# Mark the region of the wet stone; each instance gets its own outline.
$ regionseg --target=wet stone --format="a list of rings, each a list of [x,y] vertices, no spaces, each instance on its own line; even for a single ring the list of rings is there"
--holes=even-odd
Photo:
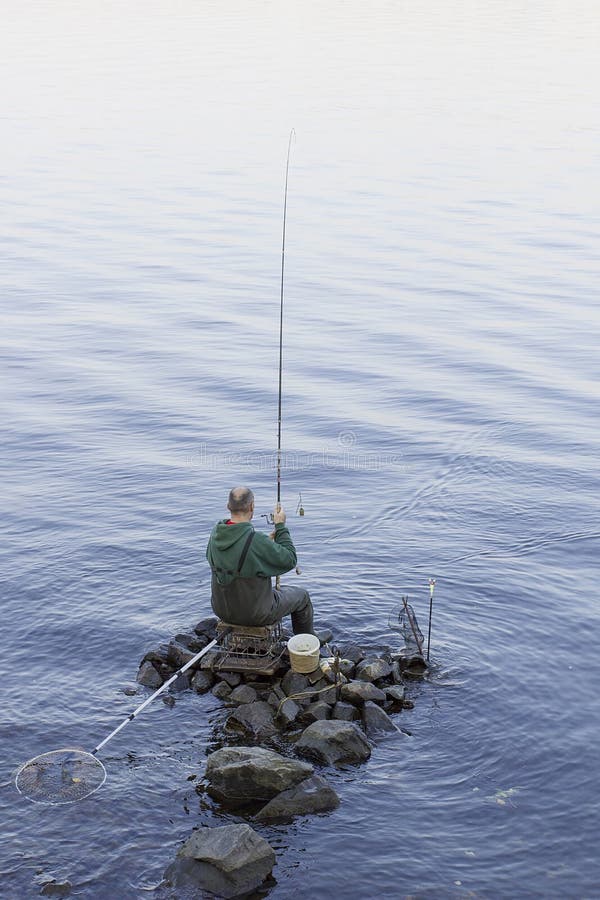
[[[190,634],[186,633],[175,634],[174,641],[190,650],[195,654],[204,648],[209,642],[205,636],[199,636],[194,633]]]
[[[364,659],[365,654],[359,646],[355,644],[348,644],[343,648],[342,655],[344,658],[349,660],[356,665]]]
[[[398,730],[385,711],[371,701],[367,701],[364,706],[362,712],[362,718],[363,726],[368,736],[374,735],[378,733],[389,732],[397,732]]]
[[[300,706],[290,699],[286,699],[281,703],[276,712],[276,720],[278,725],[285,728],[292,724],[297,718],[301,710]]]
[[[148,661],[157,664],[168,665],[168,644],[164,644],[147,652],[142,659],[142,663]]]
[[[166,869],[165,876],[167,881],[177,892],[188,896],[189,892],[207,891],[227,900],[247,894],[261,885],[270,874],[276,862],[276,856],[273,847],[247,824],[234,824],[212,828],[202,827],[195,831],[180,849],[174,862]]]
[[[209,641],[214,639],[216,636],[216,632],[217,618],[213,616],[200,620],[194,627],[194,632],[198,635],[204,635],[208,637]]]
[[[354,723],[336,720],[328,720],[314,722],[306,728],[295,746],[297,753],[327,765],[339,765],[347,763],[359,763],[368,759],[371,753],[371,747],[364,735]]]
[[[259,800],[268,801],[280,793],[300,783],[313,774],[313,767],[309,764],[260,747],[237,747],[233,748],[223,748],[210,755],[207,762],[205,777],[208,783],[208,793],[214,800],[231,804],[241,804]]]
[[[317,630],[315,632],[316,637],[319,639],[321,647],[322,646],[329,643],[333,638],[333,632],[327,628],[323,629]]]
[[[51,897],[58,898],[58,900],[68,897],[71,893],[72,885],[68,880],[60,881],[53,879],[45,883],[40,891],[40,895],[47,897]]]
[[[301,720],[308,723],[318,721],[325,720],[331,718],[331,714],[332,708],[329,703],[322,701],[311,704],[302,711],[301,716]]]
[[[189,689],[191,685],[191,677],[189,672],[184,672],[186,673],[181,674],[174,680],[169,689],[171,691],[174,693],[180,693],[185,691]]]
[[[290,669],[285,674],[281,682],[281,687],[287,696],[305,692],[309,686],[309,681],[306,675],[294,671]]]
[[[242,679],[240,674],[235,672],[218,671],[216,674],[217,679],[224,681],[232,687],[236,687],[240,684]]]
[[[192,679],[191,684],[192,689],[198,693],[201,694],[208,692],[214,684],[214,677],[212,673],[207,671],[200,670],[195,672]]]
[[[277,731],[274,721],[275,711],[266,701],[257,701],[253,703],[240,705],[228,718],[225,726],[227,731],[241,733],[258,741],[274,735]]]
[[[137,675],[137,681],[141,684],[147,687],[156,689],[162,685],[163,681],[162,677],[156,670],[150,661],[147,661],[142,663]]]
[[[341,687],[341,699],[356,705],[361,705],[367,701],[382,702],[386,700],[386,694],[372,683],[363,681],[352,681]]]
[[[218,681],[212,689],[213,695],[219,699],[224,700],[228,699],[232,691],[231,687],[227,683],[223,681]]]
[[[335,686],[331,686],[325,679],[322,679],[312,686],[313,695],[312,698],[312,703],[324,701],[328,703],[335,703],[337,699],[337,689]]]
[[[337,808],[340,802],[338,796],[331,786],[320,775],[314,775],[294,787],[280,793],[261,809],[255,818],[257,822],[266,823],[287,823],[292,821],[296,816],[327,812]]]
[[[339,701],[334,704],[332,711],[332,718],[334,719],[346,721],[352,721],[359,717],[359,713],[357,709],[353,704],[342,701]]]
[[[220,651],[216,650],[209,650],[200,660],[200,668],[203,670],[212,670],[215,664],[218,660],[220,656]]]
[[[168,663],[177,669],[189,662],[197,654],[185,646],[174,640],[168,644]]]
[[[400,667],[399,661],[395,660],[393,664],[392,673],[393,680],[395,684],[403,684],[403,679]]]
[[[257,692],[249,685],[245,684],[241,684],[234,688],[229,696],[229,700],[238,704],[245,704],[252,703],[257,700]]]
[[[386,696],[393,701],[400,702],[404,701],[405,693],[405,689],[403,685],[399,684],[395,684],[390,686],[386,686],[384,689]]]
[[[362,661],[356,666],[355,675],[355,679],[371,682],[387,677],[392,674],[392,665],[385,659],[376,657],[372,657]]]
[[[351,679],[353,677],[355,670],[355,664],[351,660],[343,658],[339,660],[339,665],[340,671],[347,679]]]

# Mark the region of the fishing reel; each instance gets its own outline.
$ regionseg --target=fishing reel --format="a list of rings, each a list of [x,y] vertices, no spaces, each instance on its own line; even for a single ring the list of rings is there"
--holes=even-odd
[[[296,514],[302,517],[306,514],[302,503],[302,497],[299,491],[299,499],[296,508]],[[265,519],[269,525],[274,525],[274,517],[273,513],[269,513],[265,514],[264,513],[260,516]]]

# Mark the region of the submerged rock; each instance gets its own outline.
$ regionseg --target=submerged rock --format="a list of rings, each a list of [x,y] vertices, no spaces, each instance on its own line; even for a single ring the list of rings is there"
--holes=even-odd
[[[386,700],[386,694],[380,689],[370,682],[364,681],[353,681],[341,686],[341,699],[356,705],[361,705],[367,701],[382,702]]]
[[[278,794],[302,782],[313,774],[313,768],[310,764],[286,757],[273,751],[257,747],[235,747],[219,749],[208,758],[205,775],[207,781],[209,795],[218,801],[231,803],[248,802],[255,800],[270,800]]]
[[[314,775],[295,786],[280,793],[261,809],[255,817],[256,821],[264,823],[289,822],[296,816],[327,812],[337,808],[340,802],[337,794],[321,776]]]
[[[226,722],[226,730],[240,733],[257,740],[261,740],[275,734],[277,730],[274,721],[275,711],[267,701],[258,701],[240,705],[229,717]],[[222,681],[220,685],[226,685]]]
[[[177,889],[190,889],[208,891],[228,899],[247,893],[257,888],[270,874],[277,859],[271,845],[246,824],[235,824],[212,828],[202,827],[191,835],[179,851],[175,860],[165,872],[166,880]]]
[[[371,701],[367,701],[364,705],[362,712],[362,720],[366,733],[370,736],[382,732],[396,732],[398,730],[384,710]]]
[[[71,883],[67,880],[60,882],[53,878],[52,880],[44,884],[40,892],[42,896],[58,898],[60,900],[69,896],[71,892],[72,887]]]
[[[369,758],[371,751],[370,744],[360,730],[351,722],[332,720],[316,721],[307,727],[296,744],[296,751],[301,755],[329,765],[337,765],[345,763],[357,763],[362,762]]]

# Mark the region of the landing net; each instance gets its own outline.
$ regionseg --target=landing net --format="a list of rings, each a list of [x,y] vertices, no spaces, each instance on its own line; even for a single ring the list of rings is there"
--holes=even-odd
[[[407,647],[416,647],[421,653],[423,646],[423,635],[419,627],[413,607],[410,604],[397,606],[390,614],[388,622],[388,627],[393,630],[399,631],[402,635]]]
[[[17,773],[15,780],[16,786],[20,793],[34,802],[57,804],[74,802],[85,798],[101,787],[106,778],[106,771],[102,762],[90,753],[82,750],[68,748],[52,751],[36,756],[21,767]]]

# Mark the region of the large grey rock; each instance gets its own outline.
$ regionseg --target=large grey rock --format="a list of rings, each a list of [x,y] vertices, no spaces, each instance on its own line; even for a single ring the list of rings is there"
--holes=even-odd
[[[137,681],[144,686],[151,688],[156,689],[162,685],[163,681],[161,676],[154,667],[150,661],[145,661],[141,665],[137,675]]]
[[[261,809],[255,817],[256,821],[264,823],[289,822],[296,816],[327,812],[337,808],[340,802],[337,794],[321,776],[314,775],[295,786],[280,793]]]
[[[208,692],[214,684],[214,675],[209,671],[199,670],[194,673],[191,683],[193,690],[200,694]]]
[[[271,845],[246,824],[235,824],[212,828],[201,827],[191,835],[179,851],[175,860],[166,870],[165,877],[172,886],[180,890],[208,891],[227,899],[246,894],[261,885],[271,872],[276,861],[275,853]]]
[[[205,775],[210,796],[219,801],[232,803],[257,800],[269,800],[281,792],[293,787],[312,775],[313,771],[312,765],[298,760],[285,757],[273,751],[257,747],[232,747],[218,750],[209,756]]]
[[[257,698],[257,693],[249,684],[241,684],[233,689],[228,699],[237,704],[244,704],[253,703]]]
[[[277,730],[274,721],[275,711],[267,702],[259,700],[253,703],[240,705],[229,717],[226,722],[226,730],[241,733],[248,737],[259,740],[269,737],[275,734]]]
[[[353,723],[335,720],[316,721],[306,728],[295,746],[297,752],[301,755],[329,765],[336,765],[346,763],[357,763],[362,762],[369,758],[371,751],[370,744],[360,730]]]
[[[385,711],[371,701],[367,701],[362,710],[362,718],[363,726],[368,736],[383,732],[399,731],[398,730]]]
[[[362,661],[356,665],[355,674],[355,679],[372,682],[388,676],[392,674],[392,665],[384,659],[377,657],[372,657]]]
[[[219,681],[213,686],[212,691],[213,695],[219,699],[224,700],[228,699],[232,691],[231,687],[227,683],[223,681]]]
[[[386,698],[385,692],[369,682],[363,681],[353,681],[341,686],[341,699],[356,705],[361,705],[366,701],[383,702]]]

